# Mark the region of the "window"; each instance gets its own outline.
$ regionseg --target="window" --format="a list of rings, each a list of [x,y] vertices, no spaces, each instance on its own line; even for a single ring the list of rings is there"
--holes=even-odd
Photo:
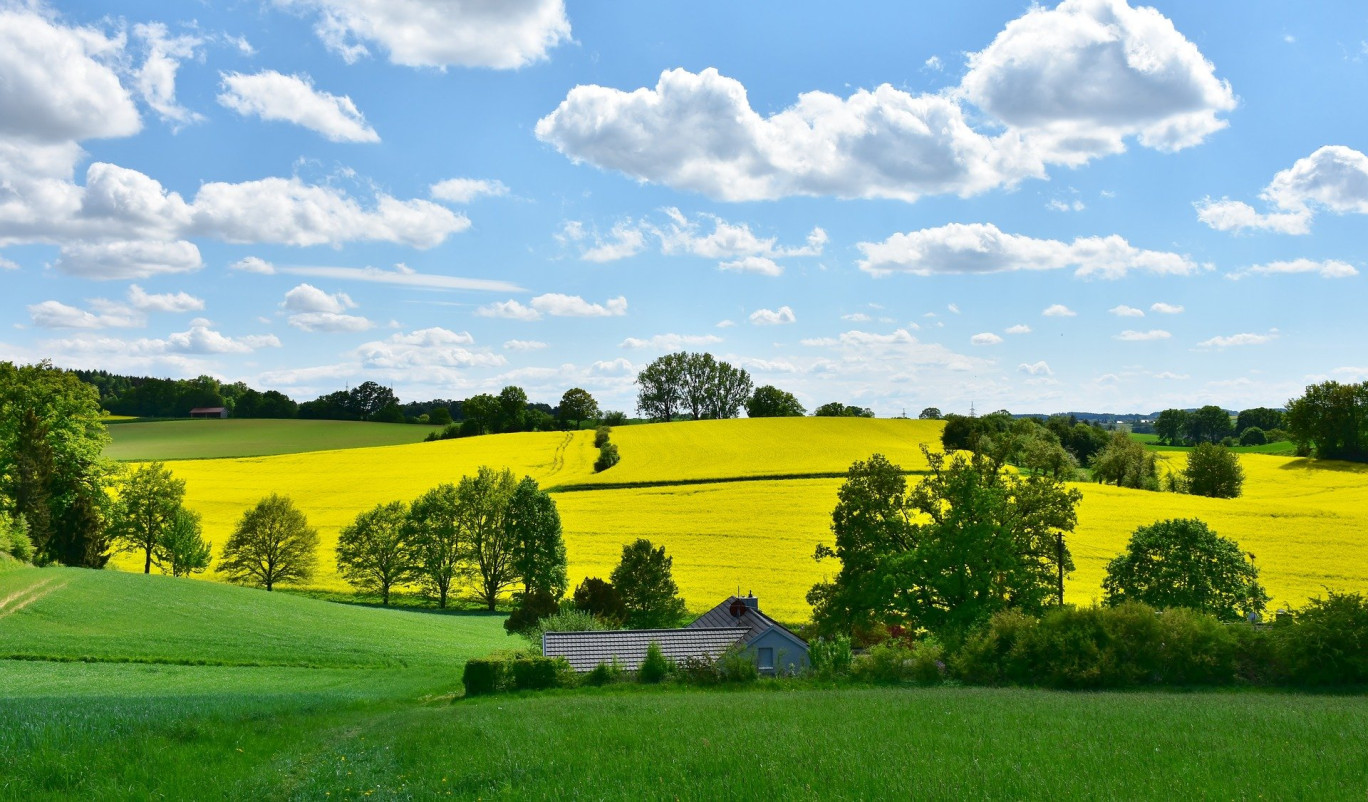
[[[764,647],[758,649],[758,667],[762,670],[774,670],[774,651],[772,647]]]

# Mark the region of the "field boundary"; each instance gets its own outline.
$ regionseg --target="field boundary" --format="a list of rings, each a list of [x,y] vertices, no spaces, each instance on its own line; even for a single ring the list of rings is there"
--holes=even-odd
[[[341,664],[277,661],[238,661],[144,656],[48,655],[21,652],[17,653],[0,653],[0,661],[67,663],[160,665],[168,665],[198,667],[267,668],[297,668],[319,670],[395,670],[409,667],[402,662],[392,665]]]
[[[840,471],[799,473],[687,479],[656,480],[610,483],[577,483],[552,486],[544,489],[550,493],[561,493],[582,492],[598,490],[614,490],[751,482],[804,480],[809,479],[836,479],[848,477],[848,470]],[[929,474],[927,470],[905,470],[900,473],[905,476],[923,476]]]

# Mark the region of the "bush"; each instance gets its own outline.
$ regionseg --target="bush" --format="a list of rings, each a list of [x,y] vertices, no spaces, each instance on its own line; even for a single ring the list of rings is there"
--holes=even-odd
[[[620,458],[616,444],[606,443],[600,449],[600,453],[594,464],[594,468],[595,472],[601,472],[615,465],[620,461]]]
[[[28,529],[23,516],[12,517],[6,513],[0,510],[0,552],[6,552],[16,559],[25,562],[31,561],[33,557],[33,547],[28,533]]]
[[[609,442],[611,429],[607,426],[600,426],[595,429],[594,446],[600,449]]]
[[[535,628],[541,620],[558,614],[560,609],[559,602],[548,591],[538,590],[531,593],[524,593],[519,597],[517,606],[503,624],[505,630],[511,634],[523,634]]]
[[[611,663],[601,663],[585,675],[584,682],[589,685],[597,687],[624,681],[626,673],[615,656]]]
[[[902,642],[897,640],[887,640],[870,648],[864,658],[854,663],[854,672],[857,677],[866,681],[883,684],[899,684],[912,678],[913,651]]]
[[[1241,494],[1244,475],[1238,456],[1225,445],[1216,446],[1209,443],[1201,443],[1189,453],[1184,471],[1190,494],[1219,498],[1236,498]]]
[[[966,682],[979,685],[1028,684],[1032,681],[1032,668],[1029,657],[1029,646],[1038,623],[1035,619],[1017,610],[1007,610],[996,613],[985,626],[970,636],[952,660],[955,674]]]
[[[1336,686],[1368,683],[1368,597],[1358,593],[1338,593],[1330,591],[1325,599],[1315,598],[1297,612],[1295,623],[1278,631],[1279,646],[1286,664],[1290,680],[1295,684],[1311,686]]]
[[[1266,443],[1272,443],[1285,442],[1291,439],[1290,433],[1282,429],[1269,429],[1264,432]]]
[[[1240,446],[1258,446],[1265,445],[1268,441],[1267,436],[1263,429],[1256,427],[1249,427],[1241,433],[1239,440]]]
[[[1159,681],[1169,685],[1202,685],[1229,684],[1237,675],[1238,638],[1231,630],[1238,628],[1253,629],[1247,625],[1239,624],[1231,626],[1223,625],[1213,616],[1182,608],[1164,610],[1159,619],[1161,633]]]
[[[645,658],[638,672],[638,676],[641,682],[649,684],[655,684],[663,681],[670,672],[671,664],[664,655],[658,642],[652,640],[648,646]]]
[[[756,681],[759,676],[759,670],[754,656],[746,650],[734,647],[723,653],[717,661],[717,669],[722,680],[732,683],[748,683]]]
[[[567,606],[556,613],[542,617],[521,633],[539,653],[542,646],[542,635],[547,632],[569,632],[602,631],[610,628],[591,613]]]
[[[1235,679],[1240,682],[1253,685],[1276,685],[1286,682],[1286,673],[1279,651],[1278,636],[1281,626],[1268,627],[1236,624],[1229,626],[1228,630],[1234,641],[1234,663]]]
[[[570,684],[565,678],[570,674],[569,664],[562,658],[526,657],[511,661],[513,684],[517,690],[542,690]]]
[[[810,644],[809,659],[812,672],[821,678],[828,679],[850,675],[852,661],[851,638],[840,636],[831,638],[818,638]]]
[[[462,680],[465,687],[465,696],[470,697],[493,694],[506,687],[508,676],[508,661],[496,658],[480,658],[467,661],[463,673]]]
[[[676,666],[678,671],[687,684],[706,686],[716,685],[723,681],[723,674],[717,661],[705,657],[689,656]]]
[[[927,686],[939,685],[944,679],[946,671],[945,654],[945,648],[935,639],[929,637],[917,643],[913,647],[910,667],[912,680],[918,685]]]

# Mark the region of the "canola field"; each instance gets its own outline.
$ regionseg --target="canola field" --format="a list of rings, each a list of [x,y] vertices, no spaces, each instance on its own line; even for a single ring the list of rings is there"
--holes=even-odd
[[[910,471],[925,468],[918,443],[938,443],[940,424],[933,421],[810,419],[744,420],[633,426],[613,430],[623,461],[605,473],[594,475],[592,432],[499,435],[433,443],[252,458],[168,462],[174,474],[187,481],[187,505],[203,514],[207,537],[221,546],[244,510],[271,491],[290,495],[319,530],[322,544],[316,588],[347,590],[332,561],[337,532],[360,512],[382,501],[410,500],[437,483],[457,480],[485,463],[534,477],[545,487],[638,483],[643,485],[555,493],[564,525],[572,583],[611,572],[623,544],[644,536],[665,547],[674,560],[674,574],[689,608],[702,611],[730,593],[754,591],[769,614],[793,623],[809,618],[806,590],[840,570],[836,562],[811,559],[817,541],[831,542],[830,516],[841,480],[830,476],[879,450]],[[1083,484],[1078,529],[1069,541],[1077,567],[1066,588],[1069,601],[1085,604],[1100,597],[1106,562],[1121,552],[1135,527],[1165,518],[1196,516],[1255,555],[1274,605],[1298,605],[1327,588],[1342,590],[1368,589],[1368,467],[1253,454],[1241,457],[1247,476],[1243,498],[1222,500]],[[142,568],[139,560],[123,557],[116,563],[131,570]],[[1170,454],[1168,468],[1182,468],[1182,454]],[[657,485],[671,481],[719,480],[705,484]]]

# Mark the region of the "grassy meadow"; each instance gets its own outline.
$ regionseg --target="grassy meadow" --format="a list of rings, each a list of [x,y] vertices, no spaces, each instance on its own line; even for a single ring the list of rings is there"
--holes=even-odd
[[[380,610],[171,577],[0,566],[0,653],[30,657],[0,661],[0,799],[91,798],[298,799],[382,798],[549,799],[733,798],[739,795],[807,799],[930,798],[1154,798],[1161,797],[1361,799],[1368,790],[1368,697],[1237,691],[1189,693],[1064,693],[1003,689],[828,688],[763,681],[749,688],[714,690],[629,686],[459,699],[459,669],[467,657],[517,643],[503,634],[500,617]]]
[[[259,456],[416,443],[441,427],[419,425],[367,423],[347,421],[249,419],[185,420],[121,422],[109,427],[112,441],[105,451],[105,456],[120,461],[181,460]],[[115,416],[107,416],[106,421],[116,422]]]
[[[320,531],[322,546],[316,589],[347,592],[332,560],[337,532],[359,512],[378,503],[412,498],[437,483],[453,481],[483,465],[506,466],[554,489],[564,524],[572,581],[610,572],[624,544],[640,536],[666,546],[674,561],[674,574],[691,609],[702,610],[739,588],[763,597],[766,610],[785,621],[802,622],[811,614],[804,597],[809,587],[839,569],[834,562],[817,563],[810,558],[817,541],[830,540],[829,521],[843,473],[851,462],[881,451],[911,471],[925,469],[920,443],[939,444],[940,422],[810,418],[713,421],[617,427],[612,434],[623,461],[602,474],[593,473],[593,432],[511,434],[395,446],[317,451],[269,456],[171,461],[170,468],[187,483],[187,505],[203,514],[207,538],[221,545],[244,510],[272,490],[291,495]],[[1107,561],[1121,552],[1135,527],[1170,517],[1199,517],[1255,555],[1275,604],[1300,604],[1325,589],[1362,589],[1368,581],[1368,467],[1246,452],[1241,458],[1248,477],[1243,498],[1224,500],[1131,490],[1084,483],[1078,529],[1069,542],[1078,568],[1067,584],[1068,600],[1082,604],[1098,598]],[[1185,455],[1174,451],[1163,455],[1169,470],[1181,468]],[[142,562],[129,554],[115,560],[120,567],[140,571]],[[348,424],[412,430],[418,427]],[[233,421],[193,421],[212,426]]]

